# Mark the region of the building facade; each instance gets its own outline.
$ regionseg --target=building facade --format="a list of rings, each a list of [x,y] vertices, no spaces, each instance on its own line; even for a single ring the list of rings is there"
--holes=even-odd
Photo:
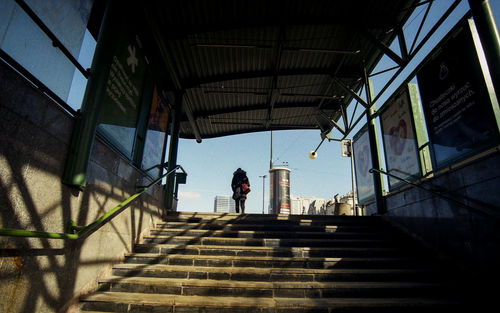
[[[235,207],[235,201],[230,197],[232,196],[224,195],[217,195],[214,200],[214,212],[219,213],[234,213],[236,212]]]
[[[313,196],[295,196],[291,198],[291,214],[296,215],[307,215],[326,214],[324,213],[326,206],[326,201],[323,199],[317,198]]]

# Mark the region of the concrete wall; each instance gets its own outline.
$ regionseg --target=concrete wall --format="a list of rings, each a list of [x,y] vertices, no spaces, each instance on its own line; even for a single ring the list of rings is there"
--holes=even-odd
[[[0,227],[55,232],[64,232],[66,221],[73,220],[79,225],[87,225],[135,192],[134,184],[147,182],[141,172],[99,140],[95,142],[88,171],[88,185],[83,193],[62,184],[61,181],[74,119],[62,111],[50,100],[0,61]],[[160,218],[163,190],[156,186],[150,194],[144,194],[131,206],[84,240],[74,241],[29,238],[0,237],[0,312],[61,312],[75,309],[70,305],[80,293],[85,293],[96,287],[97,276],[108,274],[112,264],[121,260],[126,252],[132,252],[132,246]]]
[[[452,257],[455,262],[473,276],[499,274],[498,266],[500,259],[500,153],[497,151],[487,156],[439,175],[428,180],[421,186],[428,188],[450,190],[454,199],[462,201],[480,210],[467,209],[439,198],[425,191],[413,187],[405,190],[391,194],[386,197],[388,212],[385,216],[388,220],[402,227],[434,249],[445,257]]]

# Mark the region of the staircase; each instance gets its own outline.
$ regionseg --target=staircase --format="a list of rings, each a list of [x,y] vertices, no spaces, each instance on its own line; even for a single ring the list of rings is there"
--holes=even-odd
[[[434,263],[429,253],[387,225],[378,217],[324,216],[250,215],[206,213],[174,213],[147,236],[143,243],[135,245],[135,253],[128,254],[124,263],[114,266],[112,276],[100,281],[99,291],[81,298],[81,312],[222,312],[233,313],[248,312],[313,313],[332,312],[447,312],[459,307],[452,297],[455,293],[444,273]]]

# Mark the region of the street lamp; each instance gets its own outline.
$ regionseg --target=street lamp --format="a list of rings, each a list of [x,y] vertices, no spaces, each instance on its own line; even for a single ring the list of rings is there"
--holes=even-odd
[[[267,176],[268,175],[264,175],[262,176],[258,176],[262,178],[263,178],[263,191],[262,200],[263,198],[262,203],[263,203],[262,206],[262,214],[264,214],[264,207],[265,203],[264,199],[265,193],[265,179]]]

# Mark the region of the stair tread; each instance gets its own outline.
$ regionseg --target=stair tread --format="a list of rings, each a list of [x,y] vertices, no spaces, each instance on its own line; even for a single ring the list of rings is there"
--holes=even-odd
[[[292,247],[294,246],[286,247],[255,246],[227,245],[211,245],[189,244],[180,244],[158,243],[141,243],[136,246],[151,246],[165,248],[190,249],[229,249],[250,250],[248,249],[257,250],[276,250],[274,251],[282,250],[291,251],[296,250],[309,251],[322,250],[320,251],[327,250],[335,251],[338,250],[351,250],[355,251],[374,250],[384,250],[382,251],[392,250],[396,251],[398,249],[395,247],[306,247],[308,246],[300,247],[302,246]]]
[[[391,237],[390,233],[386,232],[368,231],[340,231],[336,230],[322,231],[305,231],[283,230],[236,230],[192,229],[171,228],[167,229],[153,229],[147,237],[170,237],[175,236],[184,238],[187,237],[210,238],[228,238],[261,239],[284,239],[317,240],[346,239],[369,240],[376,240],[387,239]]]
[[[293,307],[310,308],[343,306],[356,307],[362,307],[385,306],[397,307],[439,305],[448,305],[457,304],[453,301],[425,298],[324,298],[320,299],[294,298],[269,298],[257,297],[253,298],[243,297],[225,297],[203,296],[184,296],[160,294],[135,293],[125,292],[114,292],[104,291],[80,297],[81,301],[108,302],[118,302],[122,303],[158,306],[164,305],[173,306],[189,306],[194,307],[198,306],[209,307],[278,307],[282,308]]]
[[[353,261],[413,261],[417,258],[407,257],[286,257],[264,256],[235,256],[213,255],[187,255],[183,254],[171,255],[164,255],[156,253],[127,253],[125,257],[148,258],[163,258],[202,259],[212,259],[231,260],[274,261],[285,261],[302,262],[307,261],[316,262],[320,261],[331,262],[338,262],[342,261],[346,262]]]
[[[301,235],[367,235],[387,235],[387,232],[375,231],[367,231],[361,232],[340,230],[336,229],[328,229],[324,231],[304,231],[282,230],[239,230],[227,229],[223,230],[215,229],[197,229],[175,228],[158,229],[158,228],[151,231],[158,232],[174,232],[197,233],[222,234],[265,234],[269,233],[278,234],[289,234],[291,233]]]
[[[347,242],[345,243],[362,242],[370,243],[377,242],[392,242],[391,240],[385,239],[352,239],[326,238],[322,239],[310,238],[244,238],[222,237],[198,236],[179,236],[171,235],[173,236],[163,235],[151,235],[143,237],[146,239],[167,239],[180,238],[184,240],[200,240],[223,241],[246,242],[253,242],[251,241],[260,242],[273,241],[292,242]]]
[[[167,219],[189,218],[193,219],[200,218],[211,218],[215,220],[220,220],[231,219],[239,221],[258,220],[288,221],[311,221],[340,220],[353,220],[359,222],[382,221],[382,219],[378,216],[345,216],[323,215],[302,215],[280,214],[255,214],[249,213],[245,214],[233,213],[198,212],[197,212],[171,212],[167,217]]]
[[[225,221],[209,220],[211,221],[198,222],[180,221],[176,221],[160,222],[156,224],[156,229],[163,229],[169,226],[188,226],[199,227],[212,226],[216,227],[237,228],[266,228],[270,227],[283,228],[288,228],[292,229],[296,228],[313,229],[333,230],[344,229],[369,229],[371,230],[376,229],[371,225],[363,225],[365,224],[353,225],[348,224],[346,225],[334,225],[336,224],[328,225],[309,225],[279,224],[275,225],[267,224],[236,223],[229,223]],[[203,229],[201,228],[193,228],[196,229]]]
[[[256,281],[231,281],[227,280],[195,279],[164,278],[160,277],[134,277],[110,276],[99,280],[100,283],[126,283],[143,284],[153,286],[157,285],[184,286],[216,287],[235,288],[274,288],[281,289],[285,288],[294,289],[333,288],[337,289],[364,288],[368,289],[377,288],[404,288],[427,287],[443,286],[446,284],[434,282],[417,282],[413,281],[395,282],[358,282],[360,281],[352,282],[278,282]]]
[[[363,269],[357,268],[353,269],[347,268],[322,269],[308,268],[282,268],[248,267],[211,267],[197,266],[194,270],[192,266],[157,264],[144,264],[122,263],[114,265],[112,269],[148,270],[171,271],[193,271],[200,272],[239,273],[262,273],[285,274],[316,274],[339,273],[424,273],[433,272],[433,270],[425,268],[416,268],[404,269],[395,268],[381,269],[377,268],[373,269]]]

